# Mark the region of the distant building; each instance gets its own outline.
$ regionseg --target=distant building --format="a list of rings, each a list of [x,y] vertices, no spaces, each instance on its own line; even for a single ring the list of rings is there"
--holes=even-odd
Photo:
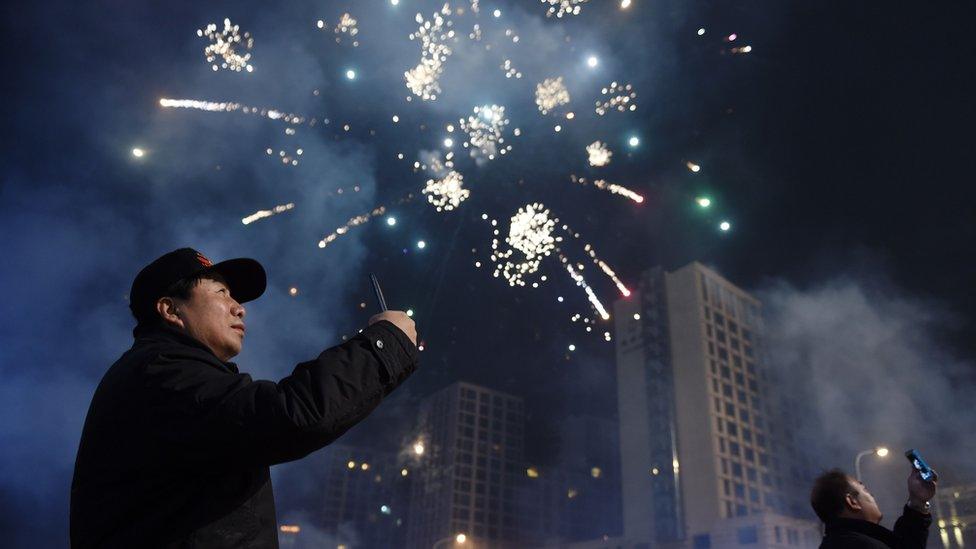
[[[934,517],[933,530],[937,531],[941,547],[948,549],[962,548],[968,546],[973,547],[976,542],[976,484],[953,486],[940,486],[932,503],[932,509]]]
[[[454,383],[423,401],[419,422],[420,435],[417,440],[417,463],[411,471],[412,485],[407,548],[428,549],[440,540],[450,539],[463,532],[475,547],[518,547],[517,486],[525,474],[523,462],[524,413],[522,399],[470,383]]]
[[[700,263],[692,263],[671,273],[658,268],[645,272],[631,296],[614,303],[622,475],[624,539],[646,541],[648,547],[669,546],[703,549],[715,547],[815,547],[820,541],[819,527],[806,503],[808,467],[796,450],[793,428],[797,420],[784,408],[785,398],[777,392],[762,357],[763,326],[760,302]]]
[[[338,444],[333,444],[311,455],[299,473],[284,476],[281,483],[291,499],[306,511],[303,521],[285,526],[281,531],[282,544],[298,547],[317,545],[320,540],[327,539],[350,549],[375,549],[402,546],[405,541],[409,479],[401,474],[403,468],[398,464],[396,453]]]

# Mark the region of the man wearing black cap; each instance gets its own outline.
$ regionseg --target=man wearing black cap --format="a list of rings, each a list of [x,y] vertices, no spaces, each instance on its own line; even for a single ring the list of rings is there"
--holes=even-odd
[[[260,297],[266,286],[265,270],[253,259],[234,259],[215,264],[195,250],[184,248],[162,256],[140,271],[130,291],[130,307],[137,321],[134,344],[107,372],[95,392],[84,426],[71,489],[71,542],[74,547],[277,547],[277,531],[269,465],[298,459],[330,443],[366,416],[417,367],[416,331],[412,320],[400,311],[388,311],[374,316],[360,334],[341,345],[325,350],[315,359],[298,365],[291,375],[277,382],[253,380],[228,361],[240,352],[245,333],[243,303]]]

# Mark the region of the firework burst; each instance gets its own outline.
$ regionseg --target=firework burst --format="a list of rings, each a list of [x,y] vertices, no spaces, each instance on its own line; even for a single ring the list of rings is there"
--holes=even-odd
[[[438,212],[443,211],[449,211],[455,209],[466,199],[470,196],[470,190],[463,188],[463,175],[455,171],[450,171],[447,175],[440,179],[429,179],[421,192],[427,196],[428,202],[435,207]]]
[[[596,141],[585,147],[588,154],[588,161],[590,166],[601,167],[608,165],[612,156],[612,153],[606,144],[605,144],[600,141]]]
[[[455,32],[449,28],[454,24],[445,17],[451,13],[449,5],[445,4],[440,11],[433,14],[430,20],[425,20],[422,14],[417,14],[415,20],[420,25],[417,30],[409,35],[410,40],[419,40],[421,47],[421,59],[418,65],[404,73],[406,85],[412,93],[425,101],[433,101],[441,91],[439,79],[444,70],[444,65],[453,50],[444,42],[454,38]]]
[[[581,10],[581,5],[587,2],[589,0],[539,0],[544,4],[548,4],[547,17],[554,17],[561,18],[567,15],[578,15]]]
[[[216,23],[210,23],[203,29],[197,29],[197,35],[208,39],[211,43],[203,50],[207,62],[211,64],[213,70],[227,69],[237,72],[244,70],[252,73],[253,67],[249,62],[251,55],[250,51],[253,46],[253,39],[248,32],[241,33],[238,25],[233,25],[228,18],[224,18],[224,30],[219,32]]]
[[[535,95],[535,101],[540,112],[544,115],[558,107],[570,103],[570,95],[563,81],[562,77],[555,78],[548,78],[537,85]]]
[[[602,99],[595,102],[595,111],[598,115],[602,116],[611,111],[615,110],[620,112],[631,111],[636,111],[637,107],[635,101],[636,95],[631,84],[620,84],[615,81],[608,86],[601,89]]]
[[[511,150],[511,145],[504,145],[505,141],[503,131],[510,121],[505,116],[505,107],[497,105],[487,105],[480,107],[475,107],[471,116],[459,120],[460,129],[467,135],[467,139],[463,144],[464,148],[469,148],[472,158],[494,160],[499,153],[503,155]]]

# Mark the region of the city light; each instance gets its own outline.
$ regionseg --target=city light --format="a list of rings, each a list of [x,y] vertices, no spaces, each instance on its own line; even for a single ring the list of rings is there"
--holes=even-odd
[[[731,226],[730,222],[726,221],[722,221],[719,226],[720,230],[724,232],[728,232],[731,228]]]
[[[630,147],[634,148],[638,146],[640,144],[640,140],[637,136],[633,136],[628,139],[628,143]]]
[[[702,208],[707,208],[711,205],[711,201],[709,198],[705,197],[700,197],[696,199],[697,204]]]
[[[397,222],[397,219],[393,216],[389,216],[386,218],[386,222],[388,226],[395,226]]]
[[[350,80],[354,80],[357,76],[355,70],[351,69],[348,69],[345,74],[346,78]]]
[[[134,147],[131,151],[132,156],[136,157],[137,158],[141,158],[145,156],[145,150],[139,147]]]
[[[595,68],[599,63],[599,59],[595,56],[589,56],[586,61],[588,67],[593,68]]]
[[[279,529],[283,533],[287,533],[296,534],[300,532],[301,530],[300,526],[296,525],[281,525]]]

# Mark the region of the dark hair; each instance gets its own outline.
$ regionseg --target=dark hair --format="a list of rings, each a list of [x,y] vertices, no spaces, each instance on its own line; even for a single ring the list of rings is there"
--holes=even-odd
[[[851,483],[848,474],[841,470],[835,468],[823,473],[815,479],[811,494],[811,506],[822,522],[826,523],[836,518],[843,511],[847,494],[859,495],[856,487]]]
[[[190,299],[192,289],[199,284],[201,280],[208,279],[223,281],[223,278],[218,273],[205,270],[190,277],[179,280],[168,287],[159,297],[169,297],[184,300]],[[141,326],[148,326],[161,323],[161,318],[155,307],[157,299],[149,307],[140,311],[133,310],[133,314],[137,320],[137,324]]]

